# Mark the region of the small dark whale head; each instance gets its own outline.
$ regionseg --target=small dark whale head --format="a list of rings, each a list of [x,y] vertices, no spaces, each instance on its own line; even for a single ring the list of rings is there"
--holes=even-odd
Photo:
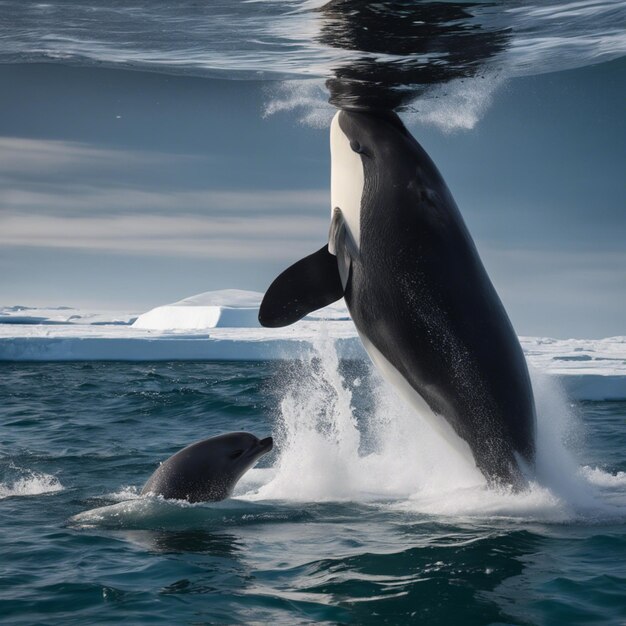
[[[142,491],[142,495],[150,494],[162,496],[167,499],[186,500],[190,502],[219,501],[229,497],[238,481],[245,472],[255,464],[258,459],[272,449],[273,441],[271,437],[260,439],[249,433],[243,432],[236,432],[217,436],[192,444],[181,450],[163,462],[146,483]]]

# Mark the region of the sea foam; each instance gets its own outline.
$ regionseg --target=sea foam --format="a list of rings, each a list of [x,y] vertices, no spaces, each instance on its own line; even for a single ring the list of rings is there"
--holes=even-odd
[[[577,461],[585,443],[582,421],[555,378],[533,367],[531,374],[538,412],[536,468],[528,489],[520,493],[490,489],[480,471],[455,442],[431,428],[425,418],[404,402],[369,363],[343,363],[338,342],[330,331],[331,322],[320,323],[312,348],[300,360],[284,362],[283,373],[274,383],[279,402],[274,418],[275,458],[272,466],[248,471],[241,479],[232,498],[223,503],[192,504],[141,496],[136,486],[128,486],[104,497],[113,504],[79,514],[71,520],[78,525],[123,528],[179,527],[245,523],[274,519],[290,519],[302,509],[302,503],[353,503],[411,515],[477,520],[498,518],[524,521],[592,523],[609,519],[626,519],[626,476],[582,465]]]
[[[0,482],[0,499],[19,496],[33,496],[61,491],[65,489],[57,477],[46,473],[11,466],[7,473],[11,475],[4,477],[4,481]]]
[[[285,387],[276,424],[278,457],[273,470],[263,470],[262,480],[253,469],[246,482],[257,485],[244,496],[255,500],[274,499],[286,501],[360,501],[426,515],[484,518],[499,517],[551,522],[582,521],[626,517],[626,481],[601,470],[582,467],[576,457],[584,442],[584,433],[580,419],[554,380],[534,370],[532,376],[538,414],[536,471],[528,489],[521,493],[490,489],[474,463],[460,454],[453,442],[433,430],[415,410],[404,403],[390,386],[372,370],[368,377],[371,406],[357,418],[353,398],[360,381],[344,380],[334,342],[326,335],[316,344],[314,357],[302,361]]]

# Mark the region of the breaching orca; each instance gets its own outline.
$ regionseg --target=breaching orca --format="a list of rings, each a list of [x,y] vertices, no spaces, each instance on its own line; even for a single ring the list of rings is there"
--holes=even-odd
[[[167,499],[186,500],[190,502],[219,501],[230,496],[237,482],[246,471],[255,464],[258,459],[272,449],[273,441],[271,437],[260,440],[252,434],[244,432],[235,432],[214,437],[189,445],[163,462],[147,481],[142,491],[142,495],[152,494],[162,496]]]
[[[533,466],[535,450],[535,406],[526,362],[509,318],[488,276],[456,204],[436,166],[394,112],[340,110],[331,124],[331,224],[328,244],[284,271],[268,288],[260,308],[259,321],[263,326],[276,327],[291,324],[310,312],[344,297],[365,348],[379,370],[440,432],[452,429],[468,445],[476,464],[491,485],[513,485],[517,490],[525,485],[524,468]],[[468,450],[456,437],[447,437],[463,449]]]

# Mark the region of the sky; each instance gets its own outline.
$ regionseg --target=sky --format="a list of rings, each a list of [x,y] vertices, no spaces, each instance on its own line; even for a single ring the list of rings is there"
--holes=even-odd
[[[328,129],[303,125],[301,109],[265,115],[285,94],[280,84],[170,76],[124,70],[32,64],[0,66],[0,81],[7,86],[0,100],[0,305],[70,306],[141,311],[212,289],[235,288],[263,291],[281,270],[325,243],[329,224],[329,169]],[[474,128],[451,132],[407,118],[408,127],[438,165],[463,214],[488,271],[519,334],[561,337],[599,337],[626,334],[626,208],[625,204],[626,134],[623,105],[626,100],[625,59],[586,68],[511,80],[498,87]]]

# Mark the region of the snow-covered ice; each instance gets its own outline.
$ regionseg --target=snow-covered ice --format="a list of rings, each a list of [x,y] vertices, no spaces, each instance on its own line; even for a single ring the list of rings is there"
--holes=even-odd
[[[219,328],[260,328],[258,314],[263,295],[259,292],[229,289],[207,292],[170,304],[157,307],[139,316],[133,324],[133,328],[157,330],[197,330]],[[308,316],[307,321],[326,319],[336,321],[342,320],[347,321],[350,317],[344,303],[329,306]]]
[[[258,318],[258,312],[262,297],[261,293],[257,292],[232,289],[207,292],[181,300],[172,304],[157,307],[139,316],[133,324],[133,328],[157,330],[199,330],[220,327],[250,328],[259,327]]]
[[[118,311],[104,311],[84,309],[78,309],[66,306],[52,307],[32,307],[16,305],[0,307],[0,324],[6,324],[29,325],[38,324],[53,325],[57,324],[104,325],[123,325],[132,324],[138,316],[138,312]]]
[[[345,358],[367,358],[344,304],[331,305],[284,329],[266,329],[259,326],[257,316],[262,293],[230,289],[204,293],[139,314],[126,312],[86,311],[68,307],[38,308],[14,306],[0,307],[0,361],[79,361],[102,360],[137,361],[179,360],[267,360],[299,358],[306,355],[321,335],[334,340],[339,355]],[[519,337],[530,365],[560,379],[571,397],[582,399],[611,399],[626,398],[626,336],[594,340]]]
[[[568,339],[564,340],[536,337],[520,337],[522,348],[529,363],[539,370],[544,371],[563,380],[567,389],[571,396],[590,400],[617,399],[626,399],[626,335],[608,338],[588,340],[582,339]]]
[[[258,311],[263,293],[229,289],[204,293],[170,304],[160,306],[140,315],[115,312],[106,324],[106,313],[84,312],[65,307],[54,309],[28,309],[28,320],[20,324],[15,307],[0,308],[0,361],[51,361],[114,360],[127,361],[182,360],[267,360],[297,358],[304,355],[321,331],[336,341],[341,355],[347,358],[361,358],[366,357],[344,304],[335,304],[318,311],[292,326],[282,329],[263,329],[258,322]]]

